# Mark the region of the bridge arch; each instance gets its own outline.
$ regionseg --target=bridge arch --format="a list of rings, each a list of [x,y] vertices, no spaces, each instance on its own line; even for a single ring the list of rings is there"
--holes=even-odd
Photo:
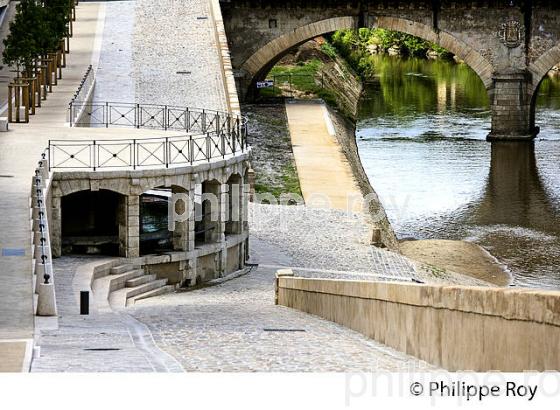
[[[529,65],[528,70],[531,76],[530,88],[528,91],[531,98],[530,105],[530,121],[534,124],[536,120],[536,110],[539,87],[551,69],[560,62],[560,43],[542,54],[539,58]]]
[[[551,69],[560,62],[560,43],[550,49],[539,57],[539,58],[529,65],[528,69],[531,74],[532,79],[532,84],[531,95],[536,95],[538,88],[543,80]]]
[[[300,27],[271,41],[257,51],[242,64],[241,71],[244,76],[245,82],[240,90],[243,96],[247,96],[255,82],[263,79],[273,66],[291,49],[319,36],[339,30],[346,29],[353,29],[359,26],[358,18],[349,16],[326,19]],[[472,68],[481,79],[487,90],[493,89],[493,82],[492,75],[494,70],[491,63],[476,50],[450,33],[443,31],[434,31],[432,27],[422,23],[402,18],[380,16],[372,18],[370,27],[387,29],[401,32],[415,36],[442,46],[454,54]]]

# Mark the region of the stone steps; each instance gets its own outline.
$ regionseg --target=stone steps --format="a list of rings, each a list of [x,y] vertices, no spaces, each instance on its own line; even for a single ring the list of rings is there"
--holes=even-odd
[[[110,305],[116,308],[123,308],[139,300],[175,291],[175,287],[167,284],[168,279],[157,279],[157,275],[153,274],[145,274],[144,270],[135,265],[128,263],[112,267],[108,275],[96,280],[97,285],[97,289],[107,295]]]
[[[152,274],[150,275],[145,275],[130,279],[125,282],[125,287],[130,288],[136,287],[147,283],[156,280],[156,275]]]
[[[167,285],[168,279],[160,279],[158,280],[154,280],[148,283],[143,284],[132,288],[128,288],[127,295],[127,299],[131,298],[133,297]]]
[[[121,274],[130,271],[134,270],[134,265],[130,264],[124,264],[118,266],[112,267],[110,273],[113,274]]]
[[[174,286],[171,285],[167,285],[168,279],[155,279],[155,275],[144,275],[150,278],[151,280],[133,287],[123,287],[111,293],[109,299],[111,305],[117,308],[123,308],[134,303],[134,301],[151,297],[170,292],[174,290]],[[139,278],[143,278],[145,276],[140,276]]]
[[[163,295],[165,294],[174,292],[175,288],[173,285],[165,285],[165,286],[151,290],[151,291],[135,296],[127,299],[127,305],[131,305],[135,303],[139,300],[146,299],[152,297]]]
[[[141,269],[132,270],[124,273],[116,274],[111,274],[109,277],[110,284],[109,285],[109,291],[112,292],[125,287],[127,281],[140,277],[144,276],[144,271]]]

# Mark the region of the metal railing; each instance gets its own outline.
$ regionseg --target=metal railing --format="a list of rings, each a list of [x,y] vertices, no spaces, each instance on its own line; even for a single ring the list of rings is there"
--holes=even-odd
[[[47,152],[43,152],[42,157],[38,164],[33,179],[31,196],[32,200],[31,207],[33,242],[33,251],[35,282],[35,291],[38,295],[37,310],[37,315],[48,316],[56,316],[56,301],[54,296],[52,255],[49,231],[47,204],[47,198],[50,186],[51,178],[47,156]],[[42,303],[42,299],[49,300],[53,303]]]
[[[50,169],[89,169],[95,171],[99,169],[107,169],[130,168],[134,169],[171,167],[191,165],[216,159],[230,157],[247,150],[246,137],[235,129],[228,134],[224,132],[209,132],[205,134],[196,136],[191,135],[155,138],[86,141],[80,140],[50,140],[48,149]]]
[[[93,69],[92,65],[89,65],[80,83],[78,88],[69,104],[69,121],[71,125],[79,122],[82,115],[91,92],[94,84],[95,84],[95,72]],[[73,109],[71,107],[79,107]]]
[[[196,134],[203,134],[211,132],[228,134],[234,132],[242,135],[246,135],[246,121],[244,117],[224,112],[202,109],[196,109],[164,105],[108,102],[102,103],[89,103],[77,100],[72,100],[69,105],[70,115],[70,126],[85,126],[96,127],[125,126],[129,127],[181,131]],[[81,121],[75,123],[76,113],[83,112]]]

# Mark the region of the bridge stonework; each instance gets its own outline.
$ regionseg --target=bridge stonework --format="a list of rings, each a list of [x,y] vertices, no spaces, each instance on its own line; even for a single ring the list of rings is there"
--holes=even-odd
[[[361,1],[339,0],[296,0],[284,1],[262,0],[221,0],[221,6],[239,93],[242,99],[251,99],[256,81],[263,79],[270,69],[291,49],[315,37],[341,29],[356,29],[362,27],[391,29],[411,34],[440,45],[458,56],[478,74],[487,89],[492,113],[492,127],[488,140],[531,140],[538,134],[539,130],[535,123],[535,102],[538,86],[551,68],[560,62],[560,5],[557,1],[537,0],[515,0],[452,1],[442,0],[365,0]]]

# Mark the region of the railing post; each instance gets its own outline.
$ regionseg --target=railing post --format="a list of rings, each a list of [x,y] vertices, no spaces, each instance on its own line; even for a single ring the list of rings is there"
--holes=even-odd
[[[206,113],[204,109],[203,110],[201,115],[202,117],[202,132],[205,133],[206,133]]]
[[[133,139],[132,148],[132,165],[134,170],[136,170],[137,162],[137,143],[136,139]]]
[[[139,103],[136,103],[135,108],[135,126],[136,128],[140,128],[140,108]]]
[[[167,130],[168,128],[169,117],[168,114],[168,108],[166,104],[164,107],[164,130]]]
[[[192,135],[190,136],[189,137],[189,151],[190,161],[190,165],[192,165],[194,161],[194,146],[193,139]]]
[[[211,156],[211,138],[208,132],[206,135],[206,155],[208,162],[210,162]]]
[[[232,154],[235,154],[236,150],[236,138],[234,133],[230,134],[230,136],[232,142]],[[236,128],[237,130],[237,127]]]
[[[96,161],[98,160],[98,156],[96,151],[97,147],[96,144],[96,140],[93,140],[93,151],[92,155],[93,159],[92,163],[93,167],[93,171],[96,171],[97,167]]]
[[[164,156],[166,169],[167,168],[169,167],[169,138],[165,136]]]
[[[225,158],[226,152],[226,144],[225,140],[226,136],[224,133],[219,133],[221,134],[218,134],[221,140],[221,146],[222,154],[222,158]]]
[[[105,107],[105,123],[107,129],[109,125],[109,104],[110,103],[106,102]]]
[[[188,108],[186,110],[185,117],[186,125],[186,132],[190,132],[190,112]]]
[[[216,113],[215,117],[216,125],[215,124],[216,131],[219,136],[220,132],[220,118],[219,113]]]
[[[73,102],[72,100],[69,104],[69,116],[70,114],[69,120],[69,124],[71,128],[73,125]]]

